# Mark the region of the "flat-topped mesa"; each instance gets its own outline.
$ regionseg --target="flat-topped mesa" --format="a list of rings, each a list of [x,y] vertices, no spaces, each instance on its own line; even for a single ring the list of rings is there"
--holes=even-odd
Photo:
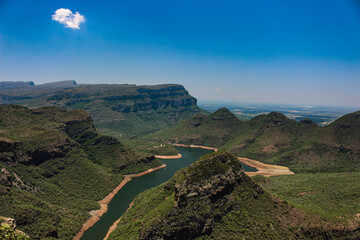
[[[36,88],[49,89],[69,88],[70,88],[78,86],[77,82],[73,80],[65,80],[63,81],[54,82],[50,83],[47,83],[39,85],[35,85]]]
[[[172,125],[182,120],[188,119],[202,111],[197,105],[197,100],[181,85],[176,84],[146,85],[137,86],[133,84],[78,84],[74,81],[64,81],[26,87],[19,89],[4,90],[0,89],[0,104],[17,104],[32,108],[47,106],[54,106],[69,109],[82,109],[89,113],[94,120],[96,128],[103,132],[110,133],[116,132],[121,133],[121,137],[128,138],[147,133],[153,132]]]
[[[153,86],[138,86],[135,92],[123,92],[116,94],[112,94],[112,96],[104,98],[105,100],[114,101],[118,101],[123,100],[123,102],[120,102],[115,106],[111,108],[114,111],[127,113],[130,112],[135,112],[153,110],[172,108],[185,107],[192,106],[196,106],[197,102],[196,98],[190,96],[187,90],[183,86],[179,85],[159,85],[155,87]]]
[[[33,86],[35,85],[34,82],[30,81],[26,82],[22,81],[17,82],[7,81],[3,81],[5,82],[0,82],[0,90],[6,90],[19,88],[24,87]]]

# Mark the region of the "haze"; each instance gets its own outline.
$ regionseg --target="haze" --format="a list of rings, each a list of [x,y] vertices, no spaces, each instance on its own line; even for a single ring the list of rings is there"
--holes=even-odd
[[[33,81],[38,84],[69,79],[75,80],[79,83],[124,83],[145,84],[176,83],[183,84],[199,101],[258,102],[269,103],[349,106],[360,107],[360,34],[360,4],[357,0],[321,1],[185,1],[108,1],[104,4],[97,1],[19,1],[2,0],[0,4],[0,81]],[[54,13],[59,9],[65,9],[58,12],[64,14],[73,14],[64,19]]]

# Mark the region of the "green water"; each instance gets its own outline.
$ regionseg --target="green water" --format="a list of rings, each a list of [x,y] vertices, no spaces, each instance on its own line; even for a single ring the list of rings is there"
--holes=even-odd
[[[255,168],[247,165],[243,163],[241,163],[242,166],[245,172],[256,172],[259,171]]]
[[[126,211],[133,199],[140,193],[145,190],[159,185],[167,181],[180,169],[188,166],[200,157],[213,151],[197,148],[178,147],[176,148],[182,155],[182,159],[162,160],[167,166],[164,168],[145,175],[137,178],[134,178],[121,189],[114,197],[108,205],[108,210],[93,227],[86,231],[81,239],[84,240],[101,240],[105,237],[108,230],[113,223],[120,218],[122,214]],[[256,171],[256,169],[243,165],[246,169],[246,171]]]

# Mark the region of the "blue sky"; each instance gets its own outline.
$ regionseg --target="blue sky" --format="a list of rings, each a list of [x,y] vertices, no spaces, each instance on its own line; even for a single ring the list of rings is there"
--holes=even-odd
[[[38,84],[55,81],[71,79],[81,83],[123,83],[146,84],[175,83],[182,84],[199,100],[293,104],[360,106],[360,0],[278,1],[155,1],[44,1],[0,0],[0,81],[33,81]],[[60,8],[69,9],[74,15],[77,11],[86,21],[79,24],[79,29],[72,29],[52,19],[52,15]]]

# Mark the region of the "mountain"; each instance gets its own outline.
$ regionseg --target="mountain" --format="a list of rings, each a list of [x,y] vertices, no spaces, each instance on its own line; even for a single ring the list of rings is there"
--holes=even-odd
[[[188,92],[183,86],[175,84],[170,84],[146,86],[140,86],[125,84],[78,84],[74,81],[64,81],[40,85],[22,86],[21,88],[5,89],[0,89],[0,104],[17,104],[32,108],[46,106],[55,106],[70,109],[82,109],[89,113],[92,117],[98,130],[103,133],[114,135],[118,137],[128,139],[144,134],[156,131],[165,127],[173,125],[182,120],[190,118],[196,114],[203,111],[196,105],[197,101],[194,97],[190,96]]]
[[[19,82],[3,81],[5,82],[0,82],[0,90],[6,90],[19,88],[24,87],[31,86],[35,85],[34,82],[31,81],[27,82]]]
[[[134,201],[131,208],[123,215],[114,231],[110,234],[109,239],[336,239],[356,239],[359,235],[359,231],[355,228],[347,227],[331,222],[326,222],[317,215],[308,213],[270,195],[244,173],[240,163],[235,156],[226,152],[217,152],[203,156],[190,166],[181,170],[175,174],[171,180],[157,187],[141,193]]]
[[[229,151],[236,155],[255,159],[268,163],[289,166],[294,172],[327,172],[356,171],[360,169],[360,112],[351,113],[342,117],[325,127],[321,127],[315,124],[310,119],[305,119],[298,123],[288,118],[283,114],[275,112],[258,116],[248,121],[240,121],[227,109],[222,108],[208,116],[199,115],[178,124],[145,137],[139,142],[145,144],[151,140],[151,144],[175,143],[203,145],[214,147]],[[159,148],[154,148],[148,152],[156,153]]]
[[[0,105],[0,216],[10,217],[16,220],[18,228],[30,235],[31,239],[70,239],[79,231],[82,225],[89,217],[89,211],[100,208],[97,201],[102,199],[116,187],[124,178],[123,174],[140,172],[163,163],[153,158],[140,155],[113,137],[99,135],[95,128],[91,117],[84,110],[73,110],[69,111],[54,107],[48,107],[33,109],[12,105]]]
[[[242,124],[242,122],[232,114],[227,108],[222,108],[214,113],[208,116],[201,114],[199,114],[188,120],[182,122],[169,129],[162,131],[164,134],[162,135],[168,135],[176,139],[176,141],[187,144],[197,144],[213,146],[220,146],[224,144],[232,138],[234,133]]]

